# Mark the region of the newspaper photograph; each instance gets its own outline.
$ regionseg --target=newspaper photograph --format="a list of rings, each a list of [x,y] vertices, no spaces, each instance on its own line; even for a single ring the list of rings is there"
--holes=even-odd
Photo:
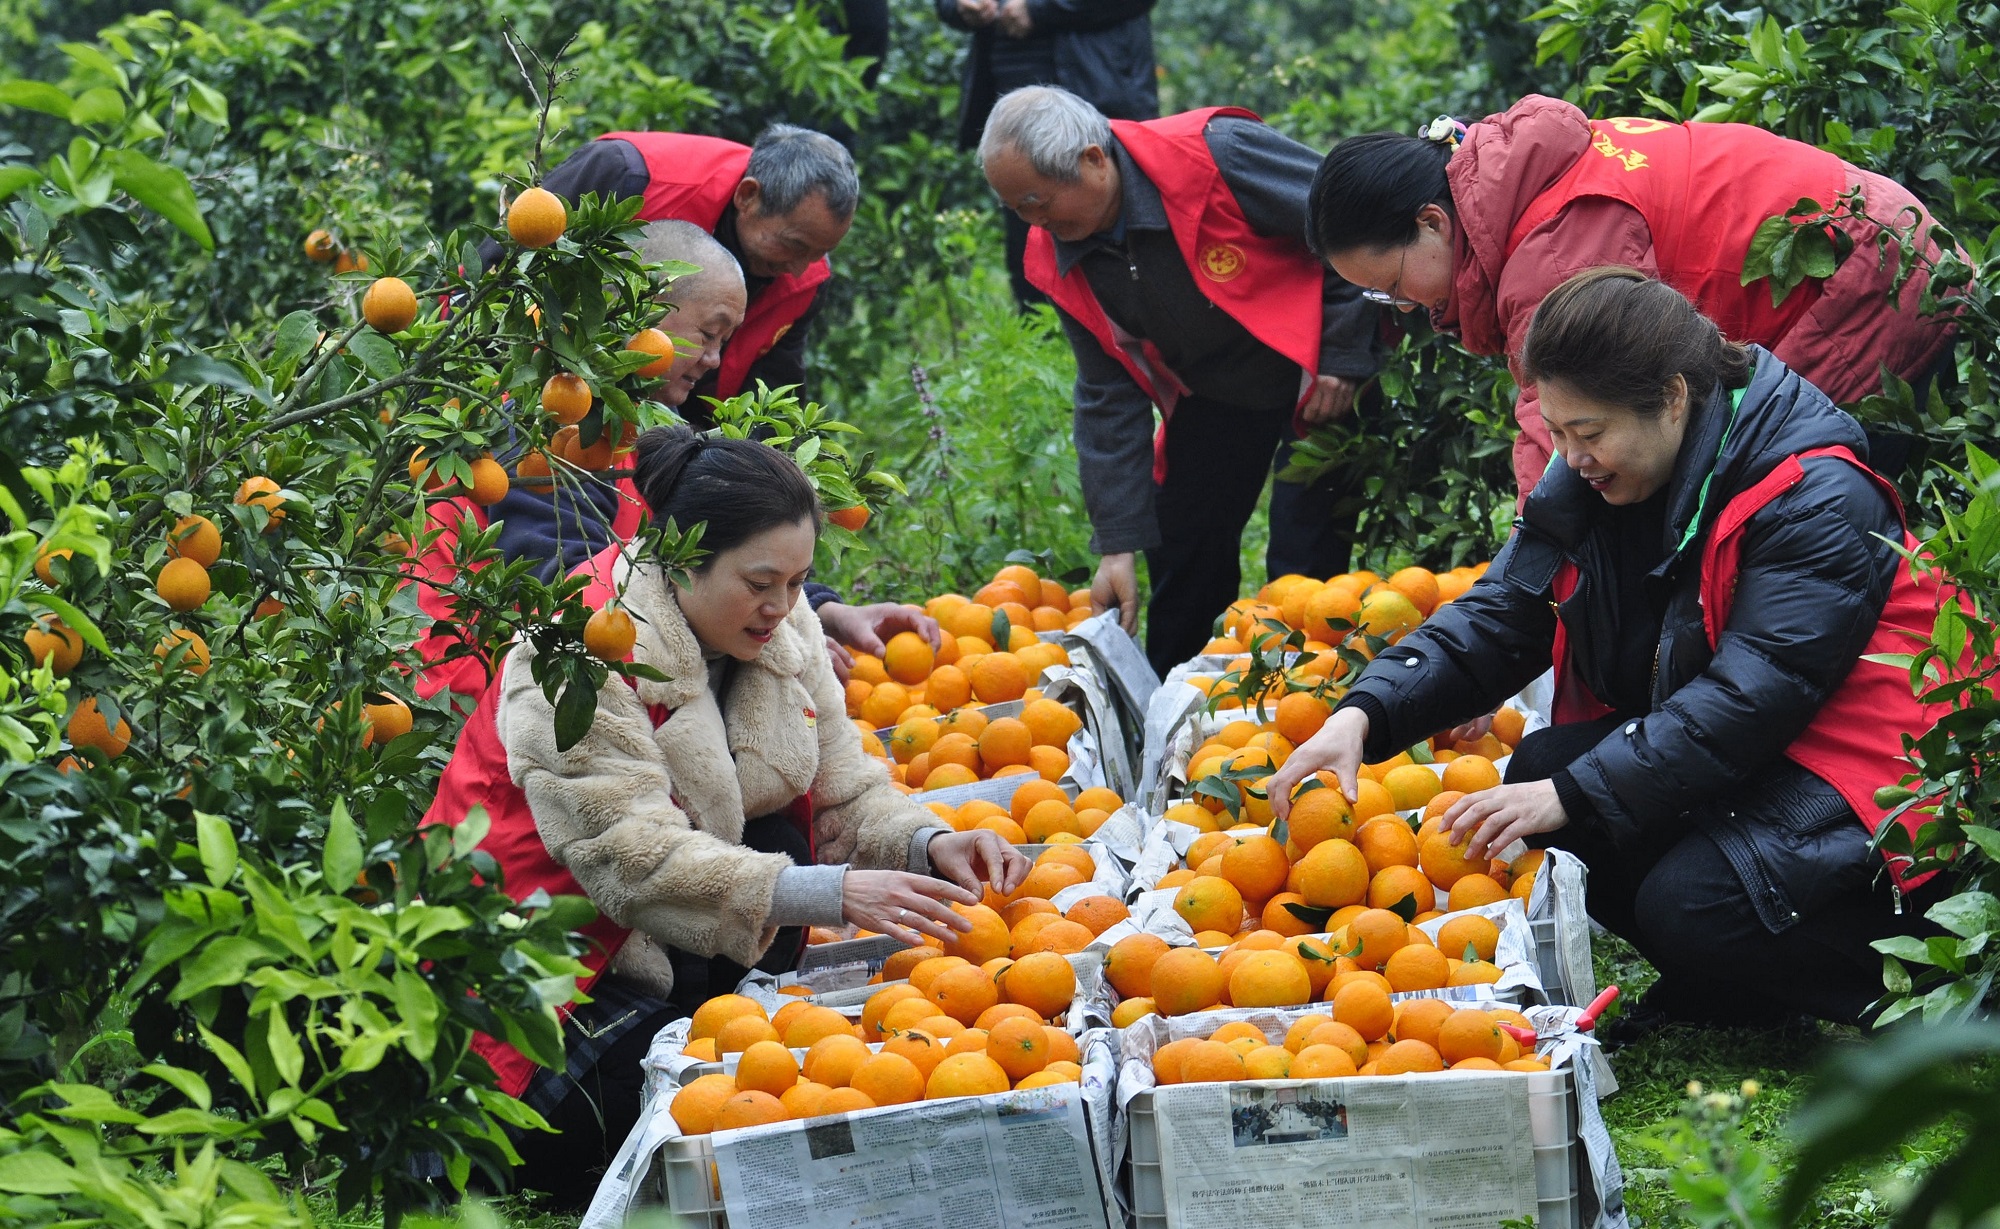
[[[1041,1229],[1108,1229],[1105,1204],[1088,1140],[1082,1090],[1073,1085],[984,1097],[916,1104],[821,1119],[803,1126],[783,1125],[716,1134],[713,1142],[724,1202],[732,1224],[793,1226],[802,1229],[994,1229],[1029,1224]]]
[[[1168,1221],[1179,1229],[1238,1229],[1247,1224],[1284,1224],[1316,1229],[1469,1229],[1536,1214],[1538,1198],[1525,1082],[1467,1074],[1427,1083],[1423,1098],[1411,1098],[1405,1083],[1361,1080],[1181,1085],[1157,1088],[1153,1093]]]

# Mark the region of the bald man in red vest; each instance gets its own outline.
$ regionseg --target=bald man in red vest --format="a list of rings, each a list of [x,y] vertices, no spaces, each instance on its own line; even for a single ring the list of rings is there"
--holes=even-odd
[[[1352,413],[1355,395],[1378,369],[1379,311],[1315,258],[1305,244],[1306,199],[1319,158],[1239,108],[1211,108],[1148,121],[1112,121],[1066,89],[1034,85],[1003,96],[987,123],[979,151],[988,180],[1004,204],[1030,224],[1025,273],[1054,302],[1077,359],[1074,430],[1083,493],[1100,562],[1092,590],[1094,609],[1118,608],[1127,631],[1137,628],[1136,552],[1146,552],[1152,595],[1148,605],[1147,655],[1162,674],[1203,647],[1213,621],[1240,592],[1240,537],[1268,476],[1289,457],[1291,439]],[[1338,469],[1310,486],[1277,480],[1271,497],[1268,572],[1323,577],[1348,570],[1361,475]]]
[[[615,132],[592,141],[550,172],[541,185],[572,203],[591,192],[606,198],[642,197],[640,221],[685,220],[706,229],[736,258],[745,276],[748,307],[717,368],[696,385],[680,412],[698,425],[704,425],[705,397],[726,398],[765,385],[804,385],[806,336],[818,308],[817,291],[832,275],[827,255],[849,231],[860,187],[849,153],[829,136],[780,123],[764,130],[753,147],[709,136],[661,132]]]

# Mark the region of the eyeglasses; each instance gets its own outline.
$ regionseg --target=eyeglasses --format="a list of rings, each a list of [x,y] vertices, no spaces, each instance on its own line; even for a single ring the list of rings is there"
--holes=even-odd
[[[1388,290],[1365,288],[1360,291],[1360,297],[1367,302],[1399,308],[1405,307],[1412,308],[1422,306],[1414,301],[1400,297],[1398,293],[1403,277],[1409,249],[1406,245],[1401,250],[1397,277]]]

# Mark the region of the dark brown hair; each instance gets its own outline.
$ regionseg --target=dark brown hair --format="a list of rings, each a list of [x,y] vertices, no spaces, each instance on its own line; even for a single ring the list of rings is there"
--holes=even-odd
[[[1523,348],[1522,375],[1532,385],[1556,380],[1582,396],[1652,419],[1664,411],[1672,378],[1680,374],[1687,383],[1690,408],[1702,406],[1717,387],[1738,387],[1747,382],[1752,360],[1744,348],[1723,338],[1717,327],[1677,290],[1636,270],[1622,267],[1600,267],[1576,274],[1546,295],[1533,316]]]
[[[671,519],[684,531],[698,523],[705,526],[699,545],[707,557],[697,571],[711,564],[715,557],[764,531],[810,518],[817,533],[824,519],[814,486],[788,454],[755,440],[704,437],[686,426],[650,428],[637,438],[633,483],[658,523]]]

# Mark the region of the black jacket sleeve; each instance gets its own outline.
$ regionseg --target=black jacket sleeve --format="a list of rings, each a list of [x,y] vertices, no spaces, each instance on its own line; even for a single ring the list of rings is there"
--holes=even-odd
[[[1154,7],[1156,0],[1026,0],[1033,32],[1039,34],[1067,31],[1092,31],[1106,28],[1148,14]],[[940,4],[953,2],[955,7],[955,0],[939,0]]]
[[[1073,432],[1081,488],[1093,530],[1090,549],[1099,555],[1152,549],[1160,545],[1152,478],[1154,419],[1152,400],[1117,359],[1106,353],[1094,334],[1059,307],[1056,312],[1076,358]]]
[[[941,22],[961,31],[969,31],[973,28],[965,24],[958,12],[957,0],[934,0],[934,11]]]
[[[1340,707],[1359,707],[1371,718],[1364,752],[1365,762],[1376,763],[1423,739],[1491,710],[1549,668],[1556,621],[1548,596],[1554,569],[1552,549],[1515,533],[1487,571],[1464,595],[1440,608],[1416,630],[1375,658],[1343,698]]]
[[[1306,247],[1308,195],[1321,156],[1265,124],[1241,118],[1221,117],[1209,123],[1205,136],[1220,171],[1251,227],[1261,234],[1296,239],[1302,254],[1318,263]],[[1380,308],[1362,299],[1359,290],[1328,268],[1323,270],[1323,322],[1319,373],[1364,381],[1379,371]]]
[[[1778,759],[1845,679],[1877,625],[1900,560],[1884,537],[1900,541],[1901,526],[1887,500],[1867,476],[1841,460],[1805,461],[1805,479],[1751,519],[1728,620],[1708,666],[1643,719],[1627,723],[1570,766],[1569,773],[1615,842],[1629,844],[1701,802],[1743,783]]]
[[[753,390],[759,380],[773,388],[788,385],[797,385],[796,394],[802,402],[807,399],[805,358],[809,331],[822,306],[818,294],[804,312],[766,353],[754,361],[746,374],[745,390]]]
[[[623,140],[591,140],[544,176],[541,186],[560,197],[572,208],[582,196],[594,193],[601,198],[620,199],[644,194],[650,181],[643,157],[631,143]],[[489,239],[480,246],[480,257],[483,265],[489,267],[500,258],[501,246]]]

